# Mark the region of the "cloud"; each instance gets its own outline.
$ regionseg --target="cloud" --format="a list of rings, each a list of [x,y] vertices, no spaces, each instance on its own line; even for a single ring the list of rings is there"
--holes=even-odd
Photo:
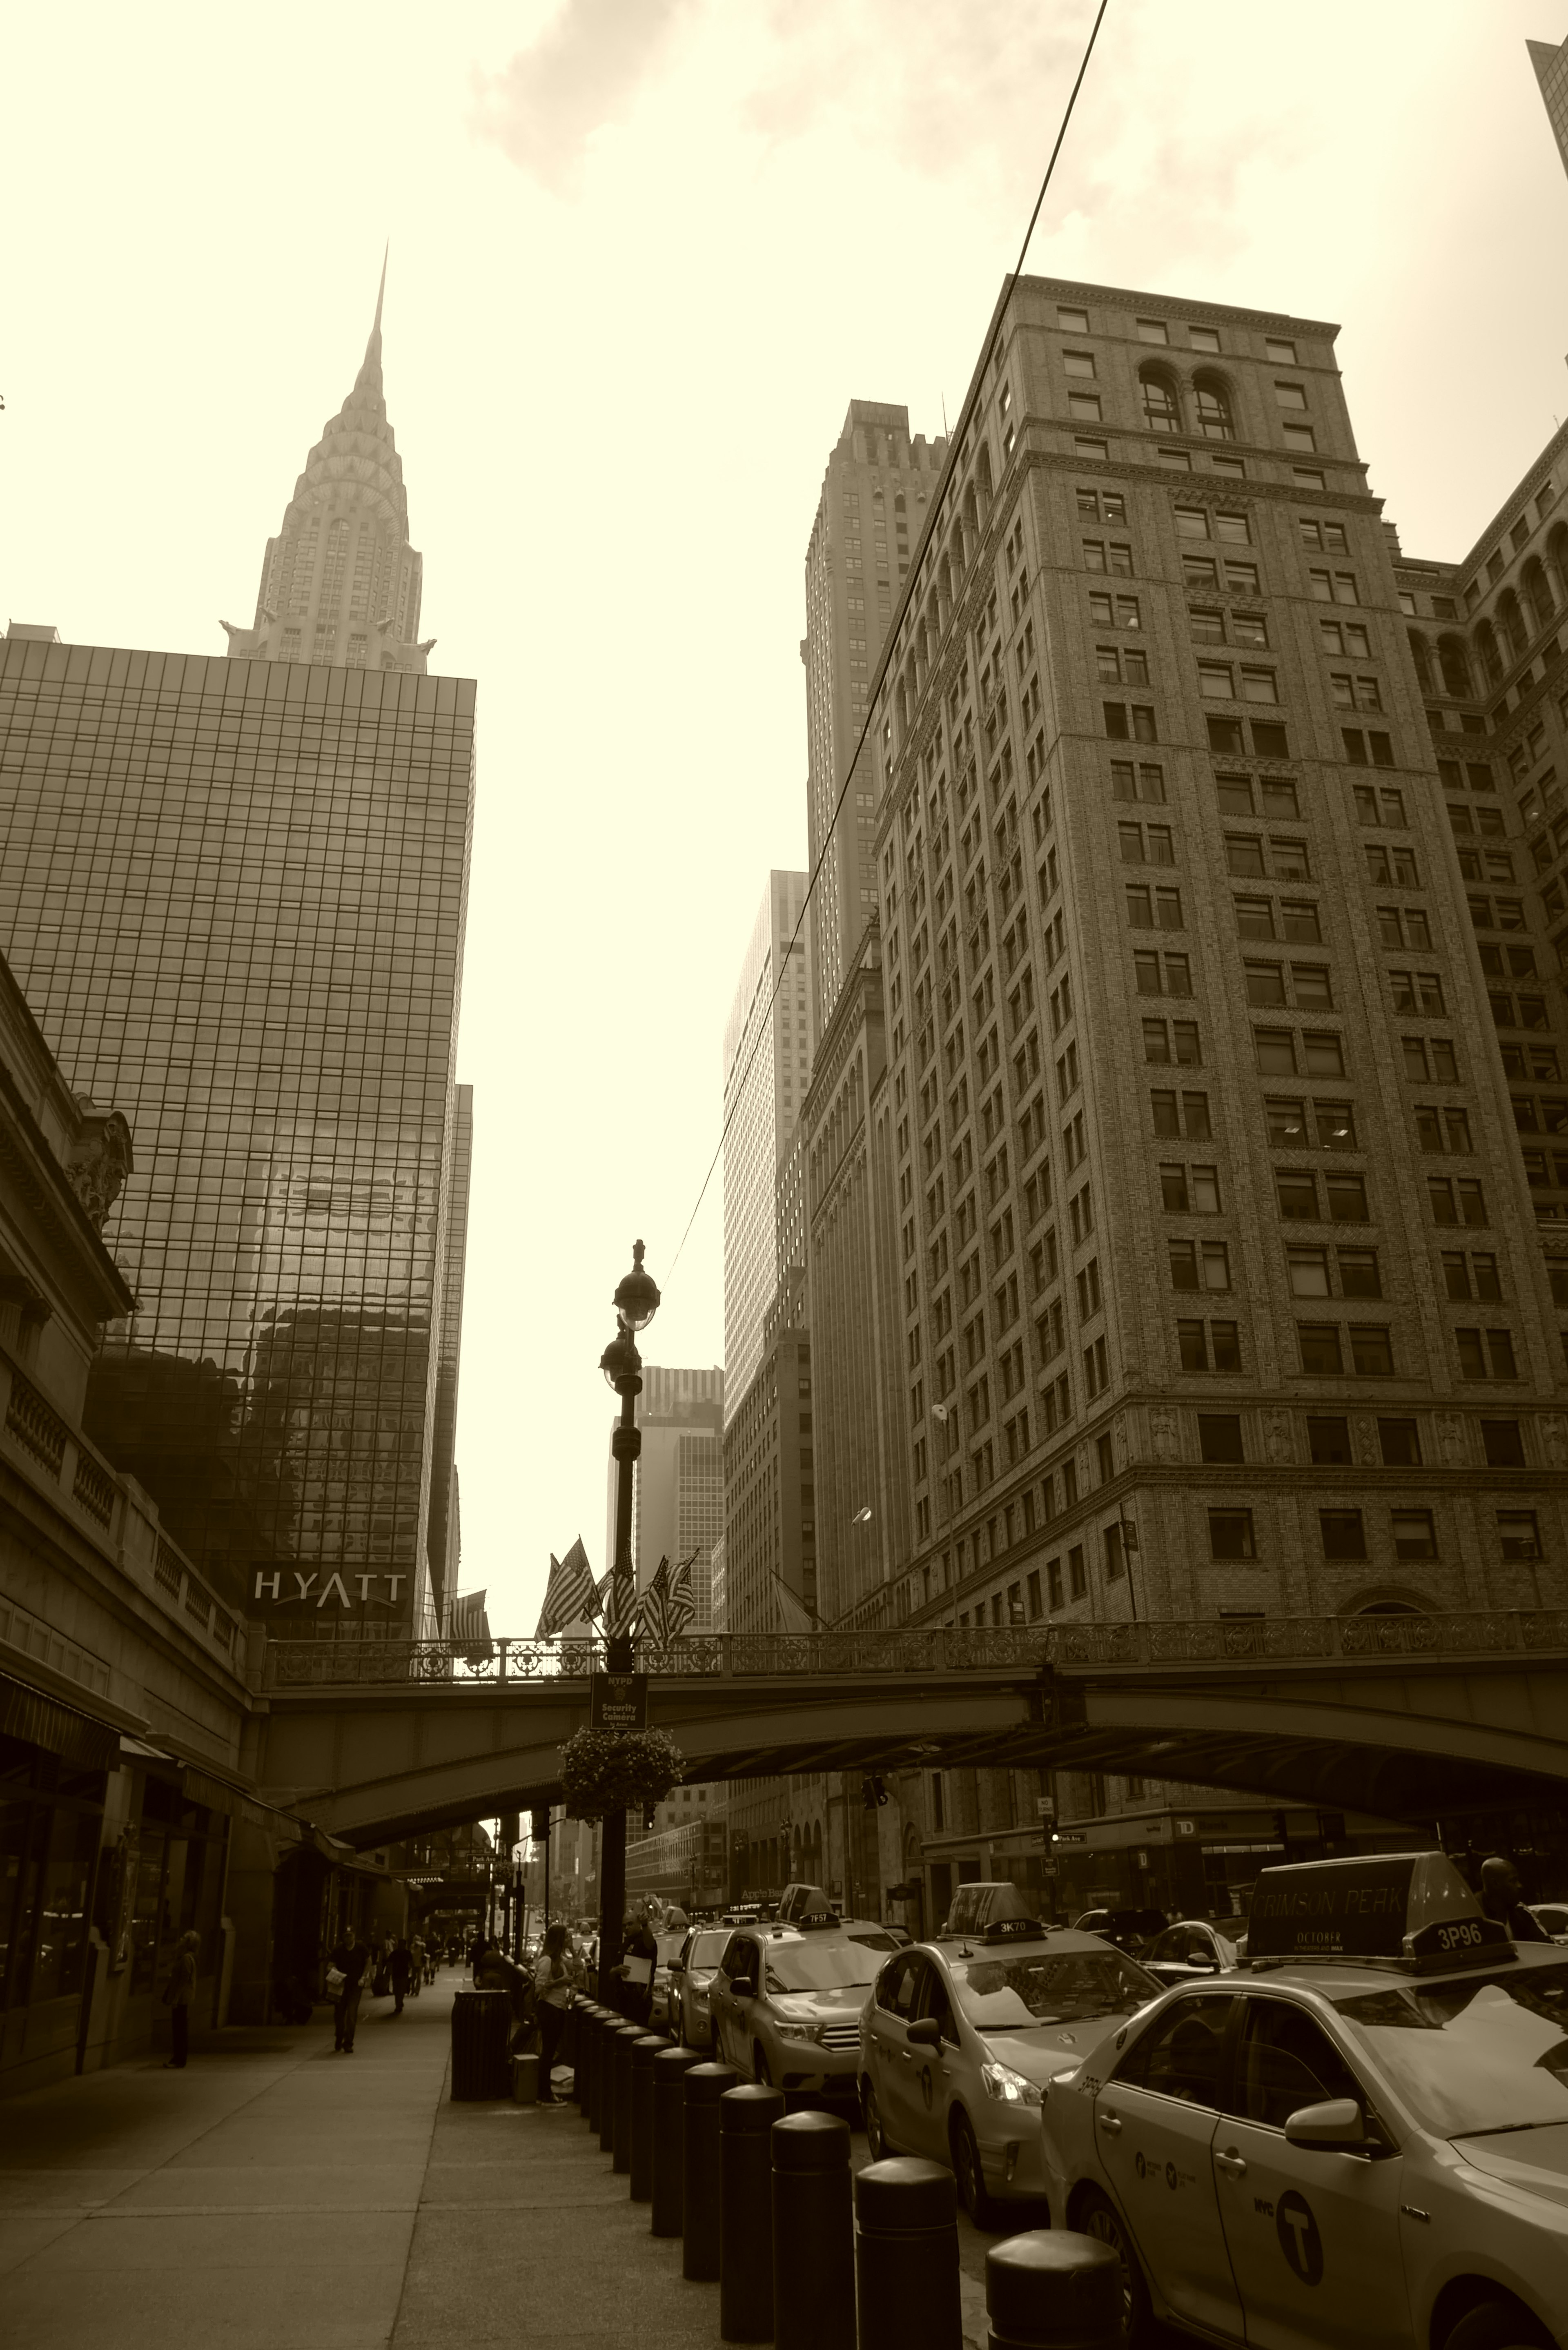
[[[514,162],[558,193],[574,182],[591,136],[607,124],[626,119],[642,88],[661,63],[680,19],[690,13],[693,0],[566,0],[566,5],[528,47],[516,53],[499,75],[479,77],[479,128],[500,144]]]

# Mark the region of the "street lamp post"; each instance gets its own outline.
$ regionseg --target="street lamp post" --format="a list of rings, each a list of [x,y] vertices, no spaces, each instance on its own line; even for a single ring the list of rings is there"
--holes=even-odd
[[[634,1575],[631,1544],[635,1463],[640,1452],[641,1438],[635,1422],[636,1399],[641,1389],[641,1360],[635,1339],[652,1319],[660,1301],[658,1286],[643,1268],[644,1244],[639,1239],[634,1244],[634,1266],[616,1288],[617,1335],[601,1357],[600,1367],[607,1384],[620,1399],[620,1416],[612,1436],[612,1453],[617,1468],[616,1536],[608,1618],[611,1623],[629,1621]],[[626,1880],[626,1814],[624,1809],[606,1814],[601,1823],[599,1981],[607,1987],[621,1960]],[[612,1672],[630,1672],[634,1668],[634,1645],[629,1628],[606,1639],[606,1668]]]

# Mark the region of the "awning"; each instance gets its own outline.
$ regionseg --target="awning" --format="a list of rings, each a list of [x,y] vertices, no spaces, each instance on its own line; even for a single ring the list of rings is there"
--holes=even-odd
[[[119,1767],[119,1731],[0,1672],[0,1732],[36,1745],[82,1770],[109,1772]]]

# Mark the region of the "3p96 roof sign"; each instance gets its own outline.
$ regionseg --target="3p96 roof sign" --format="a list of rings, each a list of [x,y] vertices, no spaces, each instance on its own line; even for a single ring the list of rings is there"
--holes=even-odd
[[[1454,1865],[1440,1852],[1377,1855],[1268,1869],[1260,1873],[1250,1908],[1248,1963],[1358,1962],[1429,1972],[1517,1956],[1504,1927],[1486,1918]]]

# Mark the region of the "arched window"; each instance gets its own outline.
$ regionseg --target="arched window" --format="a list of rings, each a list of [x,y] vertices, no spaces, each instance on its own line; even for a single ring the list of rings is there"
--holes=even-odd
[[[1545,572],[1538,557],[1532,556],[1524,567],[1521,582],[1525,601],[1533,621],[1532,634],[1538,634],[1549,626],[1553,616],[1553,602]]]
[[[1158,432],[1179,432],[1182,428],[1178,391],[1175,380],[1167,369],[1146,363],[1139,370],[1144,419],[1149,429]]]
[[[1474,691],[1466,648],[1461,639],[1451,631],[1439,638],[1437,648],[1443,689],[1449,695],[1459,698],[1470,698]]]
[[[1429,645],[1422,632],[1413,629],[1407,632],[1421,690],[1424,694],[1436,691],[1436,683]]]
[[[1488,685],[1495,685],[1501,681],[1503,666],[1493,625],[1489,619],[1482,619],[1477,625],[1474,634],[1475,650],[1483,678]]]
[[[1550,533],[1546,547],[1546,560],[1551,579],[1554,582],[1557,600],[1568,599],[1568,526],[1560,521]]]
[[[1194,377],[1194,391],[1198,428],[1203,436],[1211,440],[1231,441],[1236,437],[1230,393],[1221,379],[1209,371]]]
[[[1518,659],[1523,654],[1528,639],[1521,609],[1516,593],[1510,587],[1498,600],[1497,612],[1498,626],[1507,644],[1511,659]]]

